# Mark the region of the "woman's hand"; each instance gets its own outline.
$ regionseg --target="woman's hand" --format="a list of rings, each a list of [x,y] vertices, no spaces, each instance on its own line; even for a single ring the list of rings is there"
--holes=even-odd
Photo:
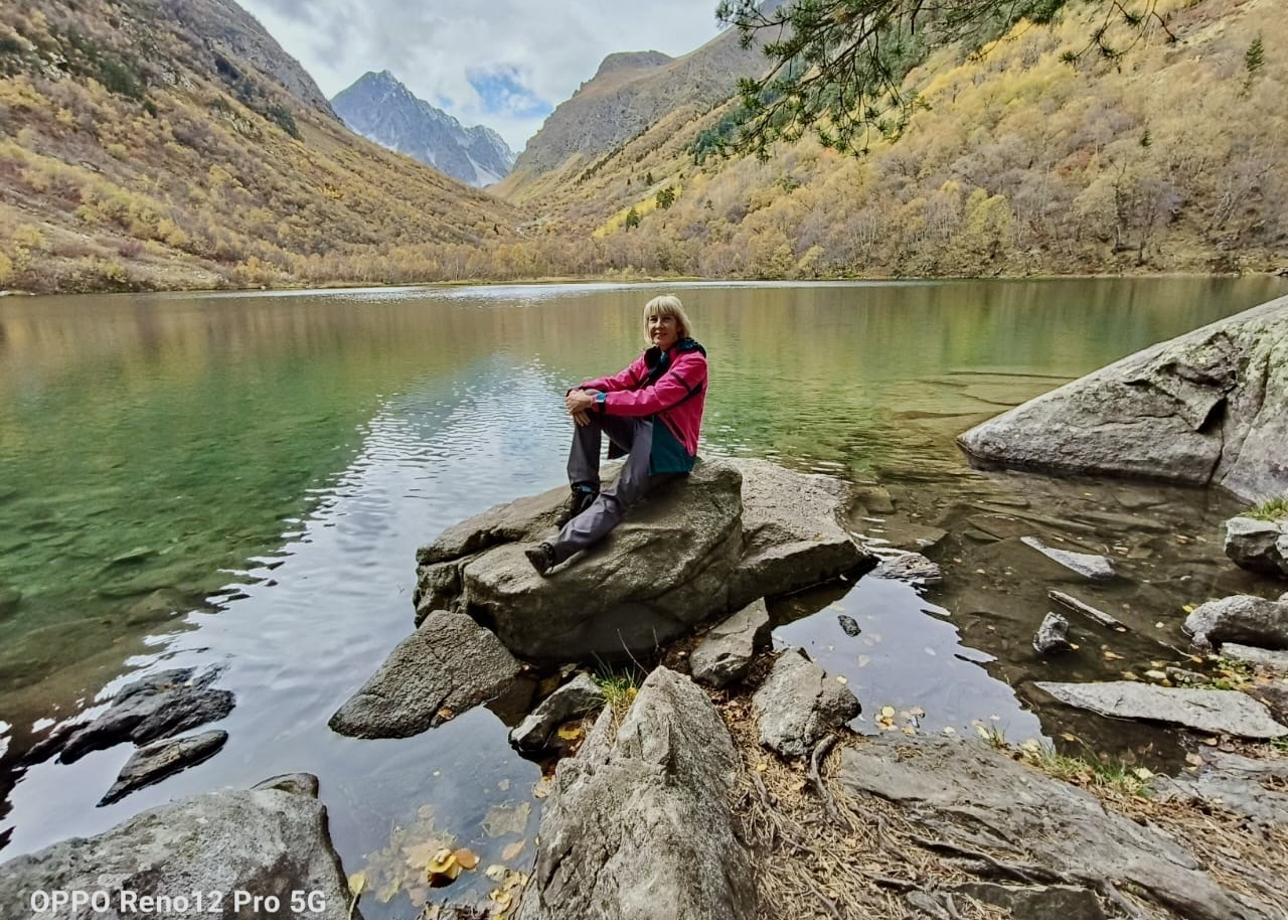
[[[591,422],[586,412],[577,412],[572,414],[572,417],[575,423],[578,427],[583,427]]]
[[[565,405],[569,414],[575,416],[579,414],[584,415],[594,408],[598,390],[579,390],[575,389],[566,394]]]

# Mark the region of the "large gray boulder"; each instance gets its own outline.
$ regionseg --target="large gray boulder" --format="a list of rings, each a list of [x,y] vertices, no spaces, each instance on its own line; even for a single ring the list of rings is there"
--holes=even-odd
[[[537,661],[560,661],[652,651],[663,642],[691,631],[700,622],[740,608],[760,596],[787,593],[835,576],[864,562],[865,555],[839,524],[847,508],[847,490],[834,480],[785,471],[770,464],[713,460],[700,462],[687,478],[661,486],[597,547],[541,578],[522,554],[526,546],[554,536],[556,519],[567,495],[564,488],[501,505],[454,526],[419,552],[418,612],[441,608],[461,611],[488,625],[515,654]]]
[[[1226,521],[1224,547],[1226,555],[1238,565],[1249,570],[1288,578],[1288,520],[1269,521],[1243,516],[1238,516]]]
[[[770,622],[765,600],[761,597],[708,631],[695,645],[689,660],[691,674],[696,681],[718,688],[724,687],[746,675],[757,651],[769,642]]]
[[[752,703],[757,716],[761,743],[784,756],[801,757],[809,755],[817,743],[829,732],[842,726],[861,712],[860,703],[849,688],[829,676],[800,649],[788,649],[776,659],[768,676],[753,696]]]
[[[363,738],[399,738],[413,736],[481,703],[496,705],[508,712],[525,705],[531,697],[532,683],[520,678],[523,667],[492,633],[464,614],[435,611],[425,618],[415,632],[396,647],[378,671],[330,718],[329,726],[339,734]]]
[[[1186,617],[1183,628],[1192,638],[1195,645],[1201,648],[1210,648],[1221,643],[1236,642],[1268,649],[1288,649],[1288,603],[1271,601],[1253,595],[1237,595],[1203,603]]]
[[[976,426],[957,438],[961,448],[979,464],[1044,469],[1062,472],[1135,476],[1199,485],[1218,484],[1247,501],[1262,501],[1288,492],[1288,296],[1261,305],[1134,354]]]
[[[751,855],[736,835],[729,802],[739,762],[727,729],[706,694],[687,677],[659,667],[645,680],[629,712],[616,729],[612,709],[602,712],[578,756],[561,761],[541,821],[536,864],[519,906],[517,920],[561,920],[585,917],[600,920],[751,920],[755,915],[755,874]]]
[[[1171,723],[1204,732],[1260,739],[1272,739],[1288,736],[1288,728],[1274,720],[1265,705],[1238,691],[1166,687],[1132,681],[1108,681],[1079,683],[1039,682],[1034,685],[1067,705],[1112,717]]]
[[[184,898],[186,906],[165,911],[171,916],[281,917],[344,920],[350,915],[350,899],[345,876],[327,833],[327,809],[314,797],[273,789],[209,793],[147,811],[104,833],[88,838],[73,838],[6,863],[0,871],[0,915],[9,920],[45,920],[56,915],[61,920],[132,920],[157,913],[123,902],[121,896]],[[36,912],[30,895],[38,891],[102,892],[108,906],[103,912],[88,906],[76,911]],[[234,901],[234,892],[279,899],[277,911]],[[312,903],[292,904],[293,892],[314,893]],[[200,908],[193,899],[198,891],[205,899]],[[213,904],[211,891],[221,894],[220,904]]]
[[[873,794],[903,805],[908,818],[929,838],[976,853],[982,851],[1007,864],[1023,866],[1039,879],[1107,891],[1107,885],[1128,889],[1172,911],[1150,912],[1144,916],[1179,916],[1197,920],[1264,920],[1276,916],[1270,908],[1222,888],[1189,853],[1167,836],[1110,811],[1088,793],[1017,762],[1005,754],[980,745],[935,738],[912,739],[883,736],[843,752],[839,779],[851,794]]]

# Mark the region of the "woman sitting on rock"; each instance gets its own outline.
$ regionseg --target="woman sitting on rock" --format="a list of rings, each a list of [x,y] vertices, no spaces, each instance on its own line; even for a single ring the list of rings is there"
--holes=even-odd
[[[616,375],[585,381],[567,392],[564,405],[576,424],[567,470],[573,493],[567,519],[555,541],[527,550],[526,555],[540,575],[600,540],[621,521],[626,510],[662,478],[689,472],[694,466],[707,386],[706,350],[692,338],[692,325],[678,297],[667,295],[652,299],[644,306],[643,323],[647,349],[629,366]],[[599,474],[602,434],[610,438],[609,458],[627,456],[617,481],[601,492]]]

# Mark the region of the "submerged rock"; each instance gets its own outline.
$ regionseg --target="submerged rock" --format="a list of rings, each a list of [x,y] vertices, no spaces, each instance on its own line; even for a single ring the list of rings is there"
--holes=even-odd
[[[1226,521],[1224,551],[1228,557],[1241,567],[1253,571],[1284,577],[1288,577],[1288,521],[1278,521],[1274,522],[1239,516]]]
[[[1116,577],[1112,561],[1106,557],[1092,554],[1074,552],[1050,547],[1034,536],[1021,537],[1021,543],[1037,551],[1053,561],[1075,573],[1091,580],[1108,580]]]
[[[1272,601],[1249,595],[1236,595],[1201,604],[1185,620],[1184,629],[1192,638],[1195,645],[1205,649],[1226,642],[1236,642],[1269,649],[1288,649],[1288,604]]]
[[[842,752],[840,781],[851,794],[873,794],[906,805],[909,818],[928,837],[974,852],[984,851],[1010,864],[1032,867],[1033,873],[1066,884],[1103,890],[1106,883],[1127,888],[1175,914],[1195,920],[1263,920],[1273,915],[1268,905],[1253,904],[1221,887],[1190,854],[1167,836],[1106,809],[1094,796],[1012,760],[1005,754],[982,746],[934,738],[912,739],[883,736]]]
[[[166,670],[146,677],[125,687],[113,697],[110,708],[88,723],[80,726],[73,725],[51,736],[32,748],[28,755],[29,762],[38,762],[58,750],[60,762],[71,763],[94,751],[106,749],[127,741],[142,745],[178,734],[189,729],[225,718],[236,705],[232,691],[213,689],[210,685],[219,675],[219,669],[212,669],[194,679],[194,668]]]
[[[840,727],[861,713],[860,703],[848,687],[831,678],[800,649],[790,649],[779,655],[765,681],[753,696],[753,707],[757,715],[761,743],[785,756],[800,757],[809,755],[815,746],[828,732]]]
[[[752,857],[737,835],[729,804],[738,761],[729,732],[705,693],[686,677],[660,667],[646,679],[620,727],[614,729],[611,709],[603,711],[578,755],[561,761],[541,821],[536,864],[516,914],[517,920],[561,920],[592,916],[601,920],[673,920],[679,918],[750,920],[756,915],[755,876]]]
[[[745,676],[757,651],[768,643],[770,623],[765,601],[761,598],[748,605],[707,632],[694,647],[689,660],[691,673],[695,680],[713,687],[723,687]]]
[[[602,690],[588,674],[579,674],[571,681],[556,690],[548,697],[510,733],[510,742],[522,750],[533,751],[544,749],[552,733],[563,723],[596,711],[604,705],[605,698]]]
[[[1041,655],[1060,654],[1071,650],[1072,646],[1068,637],[1069,624],[1066,618],[1053,612],[1048,612],[1033,639],[1033,646],[1036,652]]]
[[[1073,473],[1135,476],[1198,485],[1219,484],[1245,500],[1260,501],[1288,492],[1288,465],[1284,461],[1284,444],[1288,442],[1288,300],[1285,296],[1136,353],[989,420],[959,436],[958,443],[973,461],[986,465],[1027,467]]]
[[[116,781],[97,804],[103,806],[115,802],[136,790],[158,782],[176,773],[209,759],[223,747],[228,737],[225,731],[213,730],[192,736],[158,741],[136,751],[123,767]]]
[[[942,573],[939,565],[919,553],[910,552],[883,558],[871,574],[875,577],[903,581],[916,586],[939,584],[942,580]]]
[[[1132,681],[1110,681],[1081,683],[1039,682],[1034,685],[1067,705],[1106,716],[1171,723],[1213,734],[1228,734],[1249,738],[1270,739],[1288,736],[1288,728],[1274,720],[1265,705],[1238,691],[1164,687]]]
[[[327,832],[327,810],[316,798],[275,790],[213,792],[146,811],[106,832],[87,838],[74,838],[7,862],[0,874],[0,917],[13,918],[52,916],[32,910],[31,892],[70,891],[103,892],[113,908],[101,917],[157,915],[141,908],[117,911],[123,894],[185,900],[186,907],[167,912],[172,916],[269,916],[262,904],[258,910],[245,903],[234,909],[234,892],[278,898],[278,916],[307,916],[316,920],[347,920],[351,915],[347,882]],[[309,910],[291,910],[292,892],[317,892]],[[220,892],[220,902],[212,912],[211,892]],[[193,899],[198,891],[206,898],[200,909]]]
[[[518,655],[542,661],[561,661],[653,651],[661,643],[687,633],[704,620],[738,609],[759,597],[790,592],[832,578],[861,564],[867,557],[840,524],[849,498],[845,485],[829,478],[795,473],[760,461],[701,461],[689,477],[662,486],[628,514],[624,522],[598,546],[541,578],[523,556],[524,546],[551,537],[567,491],[559,489],[499,506],[452,527],[419,553],[418,612],[436,608],[459,610],[493,627],[503,643]]]
[[[531,683],[519,679],[523,667],[495,636],[464,614],[437,611],[426,617],[416,631],[396,647],[379,670],[331,718],[328,725],[339,734],[364,738],[398,738],[413,736],[479,704],[490,703],[508,709],[526,704],[532,693]]]
[[[850,637],[855,637],[859,636],[862,630],[857,621],[852,616],[841,614],[837,616],[838,623],[845,634]]]

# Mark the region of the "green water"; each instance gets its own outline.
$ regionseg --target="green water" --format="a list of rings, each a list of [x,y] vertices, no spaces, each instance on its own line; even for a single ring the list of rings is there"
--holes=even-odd
[[[527,776],[532,766],[506,757],[504,739],[457,727],[432,737],[468,737],[492,758],[482,768],[460,747],[413,739],[391,747],[338,740],[324,728],[327,717],[410,628],[414,548],[469,513],[561,481],[569,433],[559,397],[570,383],[623,366],[642,345],[638,317],[642,302],[663,290],[681,295],[712,361],[703,453],[769,457],[791,466],[889,484],[903,512],[950,528],[973,514],[968,495],[987,481],[966,466],[952,436],[992,414],[1142,347],[1279,295],[1286,287],[1273,279],[1162,279],[806,285],[573,285],[220,296],[128,296],[0,300],[0,721],[8,724],[5,790],[14,847],[25,850],[71,833],[87,833],[177,794],[300,768],[322,773],[341,802],[327,798],[345,858],[379,848],[367,821],[393,821],[418,794],[427,762],[493,775],[498,787]],[[12,763],[49,724],[81,709],[124,670],[168,657],[190,663],[219,662],[239,700],[225,754],[108,809],[90,808],[125,754],[106,751],[70,768],[50,763],[21,775]],[[989,675],[975,666],[940,687],[945,706],[966,704],[954,681],[991,680],[988,700],[1009,699],[1028,637],[968,618],[958,628],[1001,662]],[[454,787],[451,813],[464,823],[491,800]],[[988,606],[975,587],[939,601],[971,616]],[[956,635],[934,646],[949,657]],[[83,779],[85,796],[65,794]]]

